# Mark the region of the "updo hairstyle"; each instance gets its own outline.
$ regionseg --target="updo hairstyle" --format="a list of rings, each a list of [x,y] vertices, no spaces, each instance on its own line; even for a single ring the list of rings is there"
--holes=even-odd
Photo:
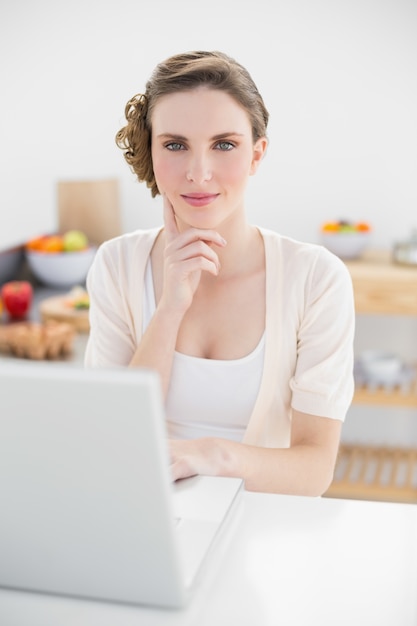
[[[168,94],[190,90],[202,86],[206,86],[226,92],[245,109],[251,122],[254,142],[266,135],[269,114],[255,84],[247,70],[233,59],[221,52],[196,51],[175,55],[157,65],[146,85],[145,93],[133,96],[127,103],[125,108],[126,126],[120,129],[116,136],[116,143],[124,152],[125,159],[140,181],[145,183],[151,189],[152,198],[159,194],[153,170],[151,151],[152,113],[159,98]]]

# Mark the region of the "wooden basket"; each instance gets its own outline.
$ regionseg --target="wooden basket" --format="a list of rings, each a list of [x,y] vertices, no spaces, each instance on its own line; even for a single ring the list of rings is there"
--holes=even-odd
[[[334,480],[325,495],[329,497],[374,500],[413,503],[417,502],[417,450],[405,448],[373,447],[362,445],[341,445],[336,466]]]

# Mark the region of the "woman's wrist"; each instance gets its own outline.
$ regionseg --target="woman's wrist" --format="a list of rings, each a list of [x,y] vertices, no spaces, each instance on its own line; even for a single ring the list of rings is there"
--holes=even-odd
[[[186,312],[187,308],[183,307],[176,307],[171,304],[162,297],[158,303],[154,315],[159,321],[161,323],[167,324],[173,327],[178,332],[179,327],[181,323]]]
[[[241,470],[240,455],[239,453],[242,445],[233,441],[221,438],[206,438],[207,454],[210,458],[210,461],[215,469],[215,474],[219,476],[232,477],[242,477]]]

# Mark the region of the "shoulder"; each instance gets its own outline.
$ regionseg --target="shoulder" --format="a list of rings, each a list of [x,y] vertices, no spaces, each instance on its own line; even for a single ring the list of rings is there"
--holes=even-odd
[[[322,245],[301,241],[267,230],[261,229],[265,244],[265,254],[267,270],[267,282],[271,294],[280,294],[288,303],[290,298],[300,306],[310,302],[324,302],[329,298],[334,302],[340,302],[350,309],[354,298],[352,281],[350,273],[345,263],[339,258]]]
[[[334,273],[348,276],[349,272],[344,262],[338,257],[323,246],[319,244],[308,242],[303,242],[268,229],[260,228],[265,244],[265,253],[268,259],[273,260],[283,268],[288,268],[291,274],[295,274],[296,271],[303,274],[320,273]]]
[[[121,285],[136,277],[136,281],[141,273],[144,274],[146,263],[153,245],[160,230],[160,228],[145,230],[138,230],[115,237],[102,243],[97,250],[94,260],[89,272],[89,283],[107,282],[109,281]]]

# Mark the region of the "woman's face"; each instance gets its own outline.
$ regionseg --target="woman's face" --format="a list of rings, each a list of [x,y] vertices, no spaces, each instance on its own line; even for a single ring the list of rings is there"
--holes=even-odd
[[[242,214],[244,209],[244,192],[250,175],[254,174],[266,148],[266,139],[262,138],[253,144],[251,124],[247,113],[227,92],[201,87],[190,91],[180,92],[163,96],[154,107],[151,120],[152,128],[152,153],[154,173],[160,194],[165,194],[172,204],[180,227],[215,228],[234,215]]]

